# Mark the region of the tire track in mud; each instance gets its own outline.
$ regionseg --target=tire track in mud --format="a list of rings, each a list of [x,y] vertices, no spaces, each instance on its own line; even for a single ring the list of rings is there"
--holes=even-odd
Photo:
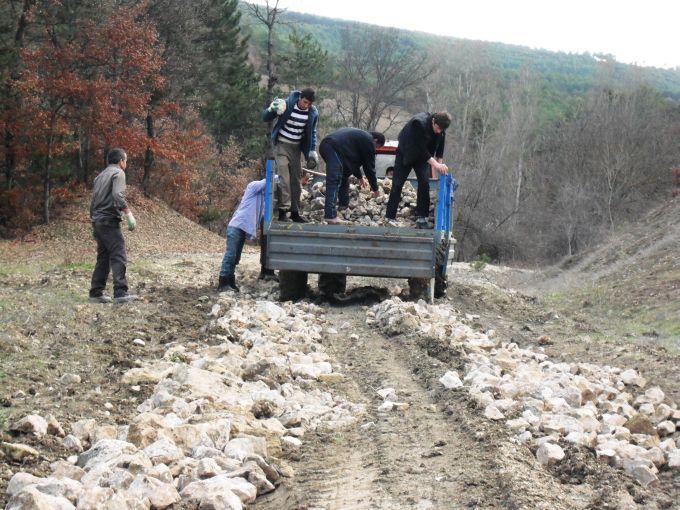
[[[433,399],[405,358],[420,358],[420,363],[442,365],[418,350],[407,352],[397,343],[368,328],[364,323],[364,313],[359,307],[331,310],[327,317],[331,323],[340,324],[348,320],[352,326],[324,341],[327,352],[343,365],[346,380],[334,388],[345,393],[349,399],[367,404],[367,413],[360,423],[374,425],[336,433],[304,437],[304,456],[298,464],[295,478],[272,494],[259,499],[253,508],[260,509],[350,510],[369,509],[412,509],[508,508],[501,503],[503,488],[502,480],[493,470],[492,455],[464,430],[460,430]],[[394,387],[399,400],[411,404],[407,411],[378,412],[377,408],[383,401],[375,391],[384,387]],[[359,341],[348,339],[351,332],[359,335]]]
[[[457,352],[434,341],[401,337],[388,338],[364,325],[365,313],[360,307],[328,310],[327,318],[340,332],[323,340],[327,353],[343,366],[346,381],[334,384],[334,391],[343,393],[351,400],[365,403],[368,411],[359,423],[372,425],[339,432],[308,434],[304,439],[303,458],[294,465],[297,475],[271,494],[259,499],[253,508],[261,510],[356,510],[371,509],[408,510],[491,509],[551,509],[638,508],[621,483],[609,482],[578,484],[560,483],[559,479],[539,465],[528,448],[513,444],[503,426],[486,420],[464,392],[446,390],[436,381],[449,368],[461,369],[463,363]],[[385,387],[395,388],[399,401],[411,404],[407,411],[377,412],[382,400],[375,391]],[[359,335],[359,340],[348,339],[351,333]],[[347,321],[349,328],[338,328]]]

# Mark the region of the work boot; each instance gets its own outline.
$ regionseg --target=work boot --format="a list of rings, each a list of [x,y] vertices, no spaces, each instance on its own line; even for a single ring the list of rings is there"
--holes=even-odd
[[[114,295],[113,302],[117,304],[121,304],[130,302],[134,301],[139,297],[136,295],[125,292],[124,294],[121,294],[117,296]]]
[[[279,279],[274,270],[268,269],[266,269],[262,268],[260,274],[258,278],[259,280],[268,281],[274,281],[278,282],[280,280]]]
[[[280,222],[288,222],[290,221],[288,217],[287,216],[287,211],[284,209],[279,209],[278,220]]]
[[[228,290],[229,288],[228,286],[229,278],[228,276],[224,276],[220,275],[218,283],[217,292],[223,292]]]
[[[304,217],[300,216],[299,212],[295,211],[292,211],[290,216],[292,221],[298,223],[306,223],[308,222]]]
[[[90,295],[88,299],[89,303],[103,304],[110,303],[112,302],[112,298],[108,296],[103,294],[98,294],[100,295]]]
[[[427,218],[422,217],[418,217],[416,220],[416,228],[419,229],[431,229],[434,227],[428,222]]]
[[[231,275],[228,279],[228,280],[227,284],[230,289],[237,293],[241,292],[240,291],[235,282],[235,275]]]

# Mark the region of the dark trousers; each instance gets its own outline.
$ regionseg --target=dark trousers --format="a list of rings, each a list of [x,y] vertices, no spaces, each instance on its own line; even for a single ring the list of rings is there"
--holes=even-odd
[[[404,162],[402,154],[397,150],[392,182],[392,186],[387,205],[386,216],[389,219],[395,219],[401,196],[403,187],[412,169],[414,170],[416,175],[418,184],[416,213],[418,217],[423,217],[427,218],[429,216],[430,200],[429,189],[430,167],[427,162],[420,165],[415,165]]]
[[[324,217],[327,219],[333,219],[337,217],[336,203],[339,201],[340,206],[349,206],[349,181],[350,173],[343,170],[343,164],[341,159],[330,143],[324,140],[320,145],[319,151],[326,164],[326,193],[324,209]]]
[[[91,297],[100,296],[105,288],[109,272],[111,270],[113,281],[114,297],[119,297],[127,294],[128,286],[126,275],[126,267],[127,261],[124,237],[119,224],[101,223],[93,223],[94,236],[97,242],[97,261],[92,275],[90,293]]]

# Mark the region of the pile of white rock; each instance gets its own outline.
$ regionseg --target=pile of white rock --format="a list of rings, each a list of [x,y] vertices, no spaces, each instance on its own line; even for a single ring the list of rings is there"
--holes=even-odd
[[[175,343],[169,346],[162,359],[144,364],[125,373],[122,380],[134,393],[141,390],[141,384],[155,384],[152,395],[137,408],[138,413],[124,426],[100,425],[94,420],[82,420],[70,426],[71,433],[64,438],[64,446],[73,450],[73,457],[53,463],[50,477],[39,478],[27,473],[15,473],[9,484],[7,510],[54,509],[162,509],[178,503],[202,509],[240,509],[261,494],[273,491],[283,478],[294,475],[286,460],[299,459],[303,436],[310,430],[335,430],[352,425],[363,415],[365,409],[325,391],[319,382],[341,380],[318,342],[324,332],[325,320],[320,307],[305,303],[279,305],[269,301],[235,300],[231,295],[221,295],[211,312],[209,345]],[[19,427],[25,431],[33,431],[27,418]]]
[[[391,179],[378,179],[378,183],[381,194],[377,198],[373,198],[369,186],[361,190],[352,176],[349,193],[350,197],[349,207],[338,210],[338,217],[354,224],[365,226],[380,226],[384,224],[387,203],[392,183]],[[311,184],[302,190],[301,201],[305,205],[304,210],[311,220],[315,222],[322,222],[324,218],[324,208],[326,192],[325,180]],[[404,185],[402,192],[402,199],[397,214],[397,219],[401,227],[415,227],[416,189],[407,181]],[[433,217],[434,211],[434,201],[431,201],[430,216]]]
[[[570,443],[591,449],[601,461],[623,469],[645,487],[656,481],[659,468],[680,469],[680,411],[675,403],[667,402],[663,391],[657,387],[648,388],[645,379],[633,369],[624,370],[611,366],[586,363],[556,363],[540,350],[524,349],[513,343],[500,342],[493,330],[485,332],[476,331],[467,324],[472,317],[462,317],[449,305],[429,305],[425,302],[409,303],[393,298],[375,306],[367,312],[367,323],[376,325],[387,335],[409,334],[439,338],[461,353],[465,366],[463,377],[453,370],[446,372],[439,381],[447,388],[464,388],[483,410],[486,418],[505,422],[516,441],[535,447],[537,459],[546,466],[560,461],[566,456],[561,446]]]

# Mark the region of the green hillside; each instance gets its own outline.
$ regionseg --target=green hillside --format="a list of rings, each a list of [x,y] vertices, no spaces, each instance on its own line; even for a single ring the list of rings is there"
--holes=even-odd
[[[466,55],[483,55],[486,63],[494,69],[502,80],[510,80],[525,68],[541,78],[547,88],[545,92],[552,102],[563,103],[565,95],[580,95],[602,80],[622,86],[646,84],[673,99],[680,100],[680,69],[666,69],[636,66],[617,62],[609,55],[576,54],[543,50],[508,44],[461,39],[403,30],[399,30],[406,44],[414,44],[431,51],[444,52],[446,57],[457,61]],[[368,31],[378,29],[376,25],[341,20],[293,12],[285,12],[282,18],[285,23],[278,26],[276,33],[276,47],[282,50],[286,48],[288,35],[293,28],[312,34],[333,57],[342,51],[341,38],[343,31]],[[252,40],[260,50],[264,50],[266,37],[264,27],[245,14],[244,19],[252,32]]]

